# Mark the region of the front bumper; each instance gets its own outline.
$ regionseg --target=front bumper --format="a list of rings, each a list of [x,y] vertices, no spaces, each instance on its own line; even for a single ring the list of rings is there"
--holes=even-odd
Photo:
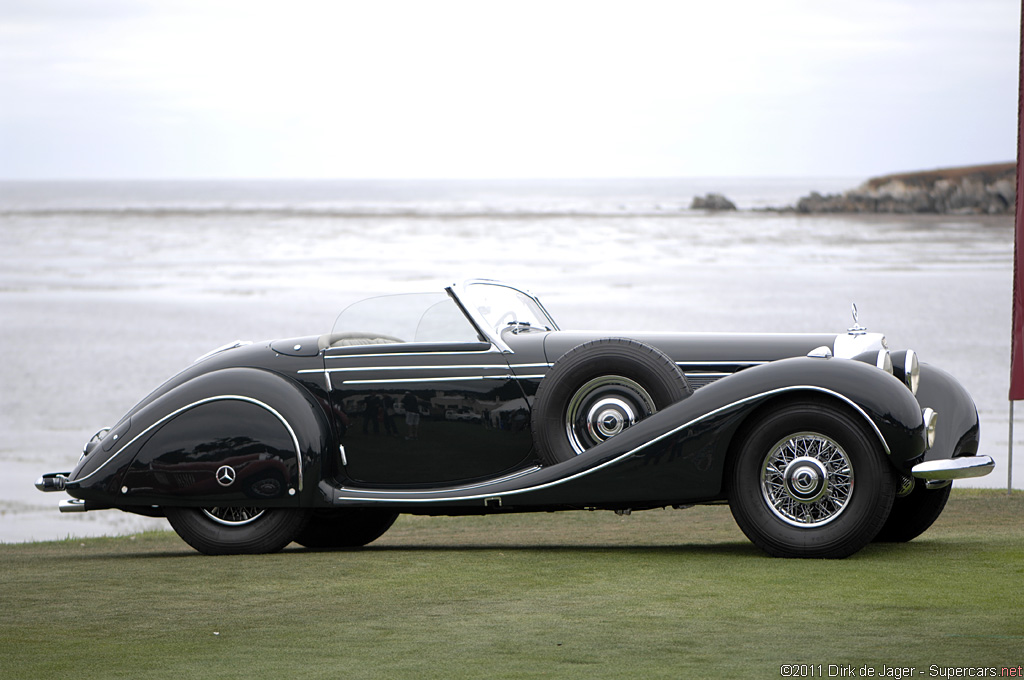
[[[940,482],[985,476],[994,470],[995,464],[991,457],[984,455],[977,455],[927,461],[914,465],[911,471],[913,477],[930,482]]]

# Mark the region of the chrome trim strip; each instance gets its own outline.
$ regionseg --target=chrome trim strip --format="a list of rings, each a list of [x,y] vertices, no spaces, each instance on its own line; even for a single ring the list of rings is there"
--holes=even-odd
[[[724,372],[696,371],[684,372],[684,375],[688,378],[692,377],[699,378],[697,377],[706,378],[716,378],[716,379],[734,375],[734,373]]]
[[[491,369],[505,371],[507,374],[508,368],[507,364],[480,364],[424,366],[406,365],[384,366],[369,366],[317,369],[317,371],[324,370],[329,373],[344,372],[373,371],[389,371],[408,370],[412,371],[423,370],[446,370],[469,369]]]
[[[781,393],[802,390],[818,391],[835,397],[845,402],[861,414],[872,427],[887,454],[891,454],[891,450],[877,426],[862,408],[845,396],[826,388],[815,386],[802,385],[775,389],[745,398],[720,407],[680,425],[647,442],[601,464],[575,474],[545,483],[504,492],[500,496],[511,496],[550,488],[589,475],[626,459],[654,444],[721,412],[748,402]],[[485,493],[465,496],[417,499],[376,499],[359,496],[337,496],[335,500],[348,501],[440,503],[456,501],[476,500],[490,498],[494,495]],[[363,493],[361,490],[342,487],[341,492]],[[445,493],[442,489],[422,493]]]
[[[500,354],[502,353],[493,346],[487,350],[463,351],[432,351],[390,352],[383,352],[360,354],[325,354],[325,359],[366,358],[398,357],[419,356],[450,356],[471,355]],[[390,344],[384,346],[391,347],[396,345]],[[325,353],[331,351],[329,348]]]
[[[221,352],[253,344],[253,341],[245,340],[237,340],[220,346],[204,354],[197,358],[192,362],[193,364],[198,363]]]
[[[339,384],[375,384],[421,382],[435,382],[498,379],[512,380],[531,379],[542,379],[547,376],[544,374],[510,375],[507,370],[497,366],[493,368],[505,371],[493,375],[416,377],[393,377],[385,379],[341,380]],[[300,374],[323,373],[327,376],[329,391],[333,390],[333,383],[330,379],[330,373],[356,369],[303,369],[296,372]],[[464,368],[475,368],[468,366]]]
[[[440,490],[434,489],[426,491],[422,490],[382,490],[376,489],[358,490],[362,493],[371,494],[394,495],[398,494],[403,495],[421,495],[442,492],[449,492],[476,489],[508,481],[533,473],[541,469],[541,466],[533,466],[502,477],[474,484],[458,487],[451,487]]]
[[[675,362],[677,366],[754,366],[772,363],[767,360],[744,360],[730,361],[722,360],[720,361],[679,361]]]
[[[455,376],[433,377],[399,377],[384,379],[344,380],[341,383],[347,385],[368,384],[374,384],[428,382],[441,382],[462,381],[485,380],[494,380],[499,379],[508,380],[517,377],[506,374],[483,376]]]
[[[114,452],[109,458],[92,472],[84,477],[69,481],[73,483],[84,482],[92,477],[105,467],[121,452],[151,431],[184,412],[205,404],[220,401],[234,400],[250,403],[262,408],[269,412],[279,420],[286,428],[292,440],[295,449],[297,461],[298,484],[299,490],[303,491],[303,469],[300,444],[294,430],[290,424],[277,410],[265,403],[254,398],[238,395],[219,395],[197,401],[180,408],[156,421]]]

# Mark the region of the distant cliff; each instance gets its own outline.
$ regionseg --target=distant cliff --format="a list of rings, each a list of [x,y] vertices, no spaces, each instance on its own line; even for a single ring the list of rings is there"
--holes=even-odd
[[[993,164],[889,175],[870,179],[859,187],[840,194],[822,195],[816,192],[802,198],[792,209],[799,213],[928,213],[951,214],[1014,214],[1016,187],[1016,163]]]

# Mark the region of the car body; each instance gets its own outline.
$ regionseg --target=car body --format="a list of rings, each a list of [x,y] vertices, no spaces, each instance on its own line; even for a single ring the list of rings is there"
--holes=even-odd
[[[844,557],[874,540],[909,540],[929,527],[945,505],[951,480],[988,474],[995,464],[978,453],[979,422],[972,398],[950,374],[919,361],[914,351],[889,352],[884,337],[856,324],[844,334],[749,334],[562,331],[535,296],[497,281],[473,280],[433,293],[375,297],[348,307],[329,333],[295,339],[231,343],[199,358],[90,440],[74,471],[41,476],[38,488],[70,494],[60,509],[71,512],[111,509],[164,517],[189,544],[204,553],[247,553],[276,551],[293,541],[316,548],[361,546],[384,533],[399,513],[446,515],[583,509],[634,510],[728,502],[743,532],[772,556]]]

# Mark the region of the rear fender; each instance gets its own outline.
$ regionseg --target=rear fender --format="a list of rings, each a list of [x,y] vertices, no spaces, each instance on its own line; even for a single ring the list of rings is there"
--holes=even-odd
[[[322,457],[329,444],[329,424],[318,402],[292,380],[268,371],[251,368],[228,368],[199,376],[177,386],[146,404],[112,429],[71,474],[67,488],[70,495],[113,507],[136,505],[204,505],[220,503],[278,506],[307,505],[313,503]]]

